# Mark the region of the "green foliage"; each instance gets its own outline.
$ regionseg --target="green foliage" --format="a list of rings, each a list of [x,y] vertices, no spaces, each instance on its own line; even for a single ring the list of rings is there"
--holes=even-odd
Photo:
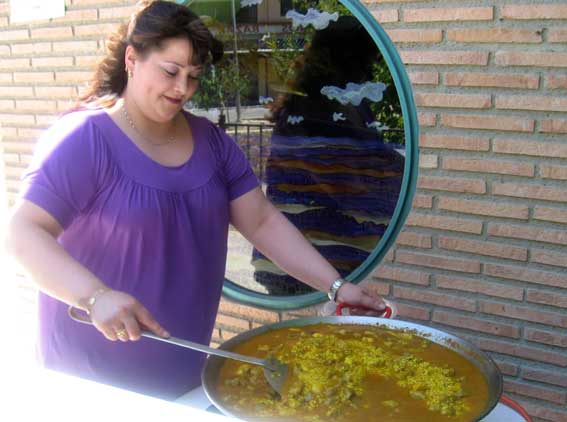
[[[373,65],[373,81],[384,83],[386,87],[382,101],[371,103],[371,108],[375,115],[377,121],[392,129],[403,129],[404,125],[401,107],[399,99],[391,73],[385,61],[383,59],[381,62]],[[403,132],[395,131],[384,131],[384,141],[405,144],[405,136]]]

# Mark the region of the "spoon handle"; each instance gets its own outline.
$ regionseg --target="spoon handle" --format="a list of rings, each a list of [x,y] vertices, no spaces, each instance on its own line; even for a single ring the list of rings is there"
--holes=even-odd
[[[141,330],[141,336],[164,342],[187,348],[208,354],[236,360],[256,365],[265,366],[270,367],[269,363],[262,359],[243,355],[219,349],[212,348],[208,346],[190,341],[174,337],[163,338],[146,330]],[[85,324],[94,325],[89,317],[72,306],[69,306],[68,313],[71,318],[76,321]]]

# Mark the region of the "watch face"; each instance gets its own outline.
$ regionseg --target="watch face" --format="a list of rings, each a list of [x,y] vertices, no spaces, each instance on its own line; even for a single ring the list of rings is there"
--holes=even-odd
[[[354,1],[322,0],[295,1],[259,0],[247,2],[212,2],[208,0],[194,0],[188,4],[224,44],[225,52],[221,62],[209,66],[200,78],[200,88],[186,107],[192,113],[206,116],[223,127],[238,143],[256,174],[267,197],[333,266],[341,276],[355,282],[363,278],[379,262],[393,242],[410,208],[417,167],[417,120],[406,74],[393,45],[367,9]],[[313,289],[285,273],[231,227],[229,233],[225,293],[233,299],[275,308],[292,301],[301,306],[313,298]]]

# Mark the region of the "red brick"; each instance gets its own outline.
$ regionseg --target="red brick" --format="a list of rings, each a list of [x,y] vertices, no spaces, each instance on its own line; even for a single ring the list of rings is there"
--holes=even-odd
[[[537,67],[535,66],[544,67],[567,67],[567,53],[544,52],[536,52],[502,51],[497,51],[495,54],[495,64],[501,66],[528,66]]]
[[[517,247],[494,242],[479,241],[468,239],[443,236],[438,237],[438,246],[442,249],[452,250],[502,258],[523,261],[527,261],[527,248]]]
[[[437,43],[442,41],[442,30],[438,29],[386,29],[386,32],[390,39],[395,43]]]
[[[16,110],[35,111],[39,112],[46,111],[56,111],[56,104],[54,101],[44,100],[16,100]]]
[[[567,30],[563,29],[550,28],[548,31],[548,42],[551,43],[563,43],[567,42]]]
[[[525,338],[530,341],[560,347],[567,348],[567,335],[561,333],[551,331],[547,331],[536,329],[526,327],[524,331]]]
[[[21,30],[13,30],[7,31],[3,30],[2,33],[2,38],[3,42],[12,41],[22,40],[26,40],[29,39],[29,32],[26,28]]]
[[[488,28],[484,29],[474,28],[467,28],[463,29],[451,29],[447,30],[447,39],[454,42],[489,43],[542,43],[542,36],[541,32],[535,29],[522,29],[500,28]]]
[[[99,19],[114,19],[129,18],[131,14],[135,13],[137,10],[137,6],[128,6],[124,7],[115,7],[99,8]]]
[[[402,60],[405,64],[416,65],[453,65],[486,66],[488,63],[488,53],[480,51],[445,51],[403,50],[399,52]]]
[[[533,20],[540,19],[567,19],[567,6],[559,4],[519,5],[509,4],[511,5],[503,5],[501,9],[501,17],[505,19]]]
[[[567,354],[560,352],[556,353],[545,349],[520,345],[516,342],[506,342],[498,340],[484,339],[480,338],[477,343],[482,350],[499,353],[530,360],[538,362],[548,363],[562,367],[567,367]]]
[[[408,304],[397,303],[396,305],[398,312],[398,317],[404,319],[408,319],[428,321],[430,318],[430,310],[424,307],[408,305]]]
[[[413,213],[407,218],[405,225],[409,227],[414,226],[453,231],[476,234],[481,234],[483,225],[482,222],[475,220],[443,216],[439,216],[427,214],[421,214]]]
[[[537,89],[539,86],[539,75],[520,75],[504,73],[467,72],[454,73],[446,73],[444,76],[444,83],[448,86],[475,87],[519,88],[528,89]]]
[[[556,312],[540,311],[536,308],[519,306],[515,304],[487,302],[485,301],[479,301],[480,311],[489,314],[526,321],[536,321],[541,324],[560,327],[563,328],[567,328],[567,316],[562,313]]]
[[[435,126],[436,124],[437,117],[435,113],[432,113],[418,112],[418,121],[420,126],[427,126],[425,127],[431,126]]]
[[[567,144],[559,142],[554,142],[548,141],[544,142],[540,141],[531,141],[507,139],[495,139],[493,142],[493,151],[497,153],[523,155],[544,157],[557,158],[567,158]]]
[[[563,267],[567,267],[567,255],[563,254],[556,253],[543,249],[531,249],[531,261],[537,263],[556,266]]]
[[[517,266],[494,264],[486,263],[484,266],[484,273],[489,276],[527,282],[546,286],[563,288],[567,288],[567,276],[552,272],[536,270],[529,270],[524,266]]]
[[[533,185],[509,183],[492,183],[492,193],[496,195],[519,198],[536,199],[541,200],[563,202],[567,202],[567,190],[564,188],[557,188],[539,185]]]
[[[469,292],[508,299],[522,301],[524,296],[524,291],[522,288],[488,282],[484,280],[472,279],[441,275],[437,275],[436,280],[436,286],[440,288],[456,290]]]
[[[468,200],[456,198],[440,197],[438,200],[438,205],[439,209],[456,212],[478,215],[494,216],[527,220],[529,216],[529,207],[525,205],[515,205],[507,203],[500,203],[492,201],[486,201]]]
[[[445,135],[440,135],[427,133],[420,136],[419,143],[420,147],[427,148],[433,148],[470,151],[488,151],[490,147],[490,142],[489,138],[477,137],[468,137]]]
[[[553,74],[545,77],[545,81],[544,85],[546,89],[567,89],[567,76],[560,74]]]
[[[49,40],[65,38],[72,38],[73,36],[72,28],[69,26],[59,26],[57,27],[33,28],[31,30],[31,38],[35,40],[42,39],[49,39]]]
[[[533,218],[536,220],[547,221],[559,223],[563,223],[567,224],[567,211],[563,208],[558,209],[556,208],[552,208],[537,206],[534,207]]]
[[[40,58],[32,58],[32,67],[36,68],[37,67],[69,67],[73,66],[73,57],[42,57]]]
[[[383,297],[391,295],[390,283],[383,282],[379,282],[373,279],[369,279],[367,278],[360,283],[361,286],[365,286],[365,288],[369,289],[374,292]]]
[[[439,81],[439,72],[422,72],[414,71],[408,73],[408,78],[409,76],[410,82],[414,85],[438,85]]]
[[[98,43],[95,41],[70,41],[66,42],[53,42],[53,52],[63,53],[80,52],[80,53],[93,52],[97,51],[98,47]]]
[[[417,187],[421,189],[440,190],[453,192],[470,193],[482,194],[486,193],[486,182],[483,180],[462,178],[450,177],[441,177],[421,176],[418,179]]]
[[[25,114],[18,114],[0,113],[0,120],[3,126],[6,125],[13,125],[17,126],[24,125],[32,125],[35,123],[35,119],[33,115]],[[4,142],[3,143],[4,148],[7,152],[8,145]]]
[[[66,10],[64,17],[56,18],[51,21],[54,23],[65,23],[73,21],[85,22],[90,21],[96,21],[98,13],[96,9],[79,9],[77,10]],[[110,32],[102,32],[102,31],[98,34],[106,34]]]
[[[499,109],[518,110],[550,111],[565,112],[567,111],[567,99],[563,97],[539,96],[521,96],[517,95],[509,96],[501,95],[503,96],[496,96],[495,107]]]
[[[488,94],[467,94],[423,93],[415,93],[414,96],[417,107],[434,107],[457,108],[486,109],[491,107],[491,96]]]
[[[520,226],[494,223],[490,223],[488,227],[488,234],[494,236],[528,240],[563,245],[567,245],[567,233],[563,230],[556,230],[546,229],[538,227]]]
[[[504,383],[505,390],[508,392],[542,400],[562,405],[566,402],[567,397],[567,393],[549,389],[529,384],[509,380],[505,380]]]
[[[215,324],[222,329],[227,329],[234,332],[240,332],[245,331],[250,329],[250,322],[241,318],[229,316],[219,313],[217,316]]]
[[[515,378],[518,374],[519,370],[517,365],[512,364],[508,362],[500,361],[496,359],[493,359],[503,375],[514,376]]]
[[[547,422],[567,422],[567,410],[563,411],[558,409],[556,410],[552,409],[549,405],[545,404],[543,405],[539,405],[533,402],[526,401],[524,402],[520,402],[521,405],[528,413],[530,415],[538,420],[543,419]]]
[[[117,23],[103,23],[101,24],[79,25],[74,26],[75,34],[76,38],[77,37],[100,36],[105,34],[109,34],[113,32],[118,28],[119,24]]]
[[[387,9],[385,10],[372,10],[371,12],[374,17],[378,22],[383,23],[387,23],[398,22],[399,20],[399,13],[397,9]]]
[[[426,208],[431,209],[432,207],[433,200],[433,196],[429,195],[421,194],[416,194],[413,199],[412,206],[414,208]]]
[[[423,303],[430,303],[441,307],[445,307],[474,312],[476,309],[476,303],[474,300],[462,298],[444,293],[437,293],[424,289],[416,289],[394,286],[394,297],[406,300],[411,300]]]
[[[446,170],[451,170],[466,171],[484,173],[488,173],[503,174],[519,176],[533,177],[535,173],[534,165],[515,161],[490,160],[485,158],[481,159],[446,156],[443,159],[442,168]]]
[[[220,304],[219,312],[228,315],[243,317],[249,320],[264,323],[272,323],[279,322],[279,316],[277,312],[269,311],[234,303],[227,300],[223,299]]]
[[[563,308],[567,308],[567,295],[562,295],[558,293],[554,293],[531,289],[526,291],[526,300],[529,302],[544,304],[545,305]],[[567,266],[567,262],[563,265]]]
[[[28,87],[6,86],[0,86],[0,98],[4,97],[9,98],[13,98],[20,97],[18,98],[27,97],[32,97],[34,96],[32,87]]]
[[[0,69],[4,70],[8,70],[12,71],[18,69],[26,69],[30,68],[30,59],[24,58],[18,58],[14,59],[2,59],[0,62]]]
[[[530,132],[534,132],[535,122],[533,119],[514,117],[509,117],[490,115],[481,115],[443,114],[441,117],[441,125],[454,128],[473,129],[479,129],[505,131]]]
[[[29,43],[15,44],[11,45],[11,49],[12,55],[35,54],[40,54],[47,53],[51,52],[51,42],[41,42],[39,43]]]
[[[567,387],[567,376],[554,372],[535,368],[526,367],[522,369],[522,377],[523,379],[535,381],[547,384],[556,385],[562,387]]]
[[[407,231],[399,234],[396,240],[396,245],[411,246],[419,248],[426,248],[430,249],[432,246],[432,240],[430,235],[426,235],[412,232],[407,232]]]
[[[520,329],[514,325],[493,322],[476,318],[471,318],[471,316],[465,316],[437,310],[434,310],[432,320],[434,322],[450,326],[499,336],[513,338],[520,338]]]
[[[477,261],[467,259],[453,258],[428,254],[415,253],[413,252],[398,250],[396,253],[396,262],[433,268],[470,273],[480,273],[480,263]]]
[[[52,83],[54,78],[53,72],[15,72],[14,75],[14,83],[28,83],[32,84],[43,83]]]
[[[425,286],[429,286],[430,282],[431,274],[418,271],[409,270],[397,267],[389,266],[380,266],[377,270],[372,273],[372,276],[379,279],[398,281],[414,284]]]
[[[561,180],[567,180],[567,166],[544,165],[540,165],[540,173],[542,178],[545,178]]]
[[[549,133],[567,133],[567,120],[551,119],[541,120],[540,132]]]
[[[35,92],[37,97],[52,98],[71,98],[75,96],[76,92],[75,87],[69,86],[60,86],[55,87],[35,87]]]
[[[56,82],[71,83],[79,83],[91,80],[93,76],[92,72],[84,71],[85,72],[75,71],[59,71],[55,73]]]
[[[438,7],[434,8],[420,8],[410,9],[408,8],[404,10],[404,22],[438,22],[447,21],[451,22],[458,21],[481,21],[492,20],[494,16],[494,12],[493,7],[480,7],[458,8],[443,8]]]
[[[419,168],[422,169],[434,169],[438,168],[438,156],[433,154],[425,154],[421,153],[419,156]]]

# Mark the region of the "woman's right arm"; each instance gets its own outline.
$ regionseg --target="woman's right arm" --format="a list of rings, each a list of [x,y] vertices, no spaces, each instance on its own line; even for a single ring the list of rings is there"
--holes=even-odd
[[[125,293],[109,289],[103,282],[66,252],[56,239],[64,231],[57,220],[42,208],[27,200],[22,200],[15,206],[8,226],[6,242],[7,249],[31,276],[41,291],[61,301],[73,306],[85,309],[84,300],[102,289],[105,291],[98,295],[95,303],[90,310],[90,316],[96,328],[110,340],[117,340],[116,331],[127,329],[130,341],[140,339],[140,325],[158,335],[166,337],[169,335],[142,305],[133,297]]]

